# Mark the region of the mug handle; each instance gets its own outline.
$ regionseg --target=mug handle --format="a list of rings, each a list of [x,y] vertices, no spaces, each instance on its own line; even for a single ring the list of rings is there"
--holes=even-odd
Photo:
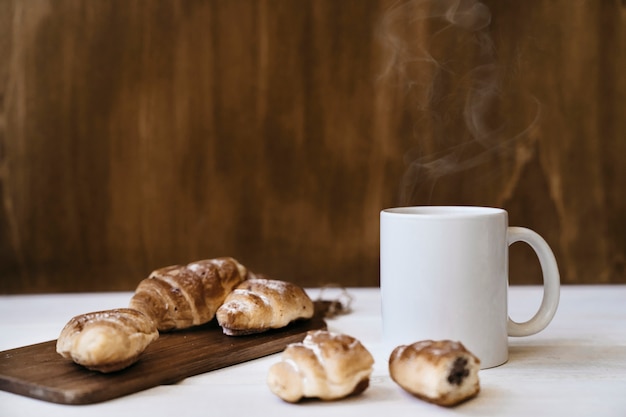
[[[540,308],[534,316],[529,320],[520,324],[508,317],[507,330],[509,336],[528,336],[539,332],[547,326],[555,315],[558,306],[560,293],[560,276],[555,257],[551,249],[545,240],[537,233],[529,229],[521,227],[508,227],[508,244],[509,246],[515,242],[521,241],[527,243],[535,252],[539,260],[541,266],[543,278],[543,296]]]

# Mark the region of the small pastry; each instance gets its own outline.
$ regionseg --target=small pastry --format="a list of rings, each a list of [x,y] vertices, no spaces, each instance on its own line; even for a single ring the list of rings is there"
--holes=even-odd
[[[216,312],[216,318],[224,333],[231,336],[251,334],[284,327],[295,320],[312,318],[314,311],[314,305],[312,301],[302,288],[294,284],[283,281],[258,278],[253,278],[244,281],[231,292]]]
[[[282,353],[281,361],[271,366],[267,380],[268,386],[272,392],[285,401],[294,403],[299,401],[303,398],[318,398],[324,400],[335,400],[362,393],[369,385],[369,379],[373,369],[374,359],[368,350],[364,348],[358,340],[348,335],[337,334],[322,330],[309,331],[303,342],[290,344]]]
[[[224,257],[193,262],[187,265],[178,265],[161,268],[152,272],[149,277],[141,281],[130,301],[129,307],[141,311],[154,320],[159,331],[166,331],[178,329],[183,329],[207,323],[213,319],[217,310],[227,296],[233,289],[250,275],[247,269],[233,258]]]
[[[137,361],[148,345],[158,338],[159,334],[152,320],[139,311],[123,308],[83,314],[72,318],[62,330],[56,344],[56,349],[59,354],[89,369],[105,373],[117,371],[125,368]]]
[[[406,391],[421,399],[443,406],[452,406],[476,396],[480,390],[478,374],[480,366],[480,360],[470,352],[460,343],[447,340],[441,341],[426,340],[409,345],[397,346],[389,357],[389,370],[391,378]]]

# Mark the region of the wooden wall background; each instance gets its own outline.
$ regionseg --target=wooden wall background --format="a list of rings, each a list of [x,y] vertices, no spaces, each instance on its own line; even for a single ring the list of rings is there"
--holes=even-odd
[[[475,204],[505,207],[510,213],[510,224],[534,228],[552,245],[560,265],[563,283],[626,283],[626,181],[626,4],[619,0],[515,0],[412,2],[389,0],[101,0],[0,0],[0,293],[114,290],[130,290],[156,267],[225,255],[234,256],[254,270],[309,286],[336,282],[345,285],[378,285],[379,211],[389,206],[415,204]],[[528,249],[516,244],[511,255],[511,283],[539,283],[538,263]]]

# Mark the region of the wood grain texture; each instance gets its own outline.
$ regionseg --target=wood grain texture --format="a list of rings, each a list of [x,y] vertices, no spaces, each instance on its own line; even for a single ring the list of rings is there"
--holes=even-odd
[[[511,224],[534,228],[553,246],[565,283],[626,282],[626,199],[622,190],[625,183],[626,81],[622,70],[626,64],[626,11],[622,1],[486,1],[398,2],[387,0],[320,0],[90,1],[0,0],[0,293],[131,289],[154,268],[224,255],[232,256],[256,271],[311,287],[331,282],[356,285],[378,285],[378,218],[381,208],[409,204],[474,204],[500,206],[509,210]],[[511,282],[538,283],[541,275],[531,251],[516,244],[511,255]]]

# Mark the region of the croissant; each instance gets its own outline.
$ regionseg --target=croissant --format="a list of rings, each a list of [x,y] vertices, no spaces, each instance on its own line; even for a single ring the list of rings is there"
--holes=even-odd
[[[258,278],[245,280],[229,294],[216,312],[216,318],[226,335],[242,335],[256,333],[284,327],[293,321],[300,319],[307,319],[312,317],[314,313],[314,305],[312,301],[302,288],[290,282]]]
[[[60,355],[88,368],[105,373],[116,371],[129,366],[136,361],[149,344],[158,338],[159,334],[152,320],[139,311],[124,308],[88,313],[73,317],[62,330],[56,344],[56,350]]]
[[[281,361],[271,366],[268,373],[267,383],[271,391],[285,401],[294,403],[304,398],[318,398],[324,400],[335,400],[362,393],[369,385],[369,379],[373,369],[374,359],[368,350],[356,339],[347,335],[334,333],[322,330],[308,332],[303,342],[288,345],[282,354]]]
[[[476,396],[480,390],[478,374],[480,366],[480,360],[465,348],[461,343],[447,340],[437,341],[425,340],[409,345],[397,346],[389,357],[389,370],[391,378],[401,387],[408,392],[421,399],[443,406],[452,406]]]
[[[159,331],[166,331],[176,329],[182,329],[206,323],[213,319],[218,308],[230,292],[250,275],[249,271],[233,258],[225,257],[194,262],[185,266],[177,265],[161,268],[152,272],[149,277],[141,281],[130,301],[129,308],[141,311],[154,320]]]

